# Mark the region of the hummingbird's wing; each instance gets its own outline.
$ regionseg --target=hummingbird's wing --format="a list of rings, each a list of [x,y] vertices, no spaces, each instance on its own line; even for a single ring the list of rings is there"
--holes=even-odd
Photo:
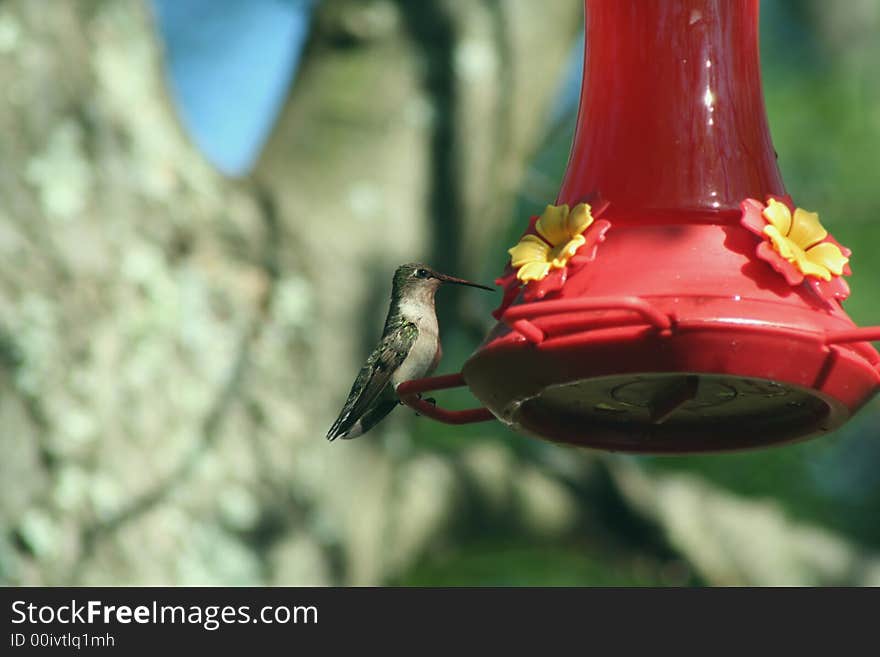
[[[347,400],[339,416],[326,435],[329,441],[339,437],[352,438],[361,434],[396,406],[396,400],[386,405],[387,410],[380,414],[374,413],[376,405],[383,403],[381,398],[390,384],[393,373],[405,360],[418,336],[418,330],[415,324],[404,321],[383,336],[376,350],[372,353],[364,366],[360,371],[352,387]],[[364,426],[363,420],[368,413],[370,417],[369,426]],[[362,426],[355,427],[360,421]],[[356,434],[352,429],[358,429]]]

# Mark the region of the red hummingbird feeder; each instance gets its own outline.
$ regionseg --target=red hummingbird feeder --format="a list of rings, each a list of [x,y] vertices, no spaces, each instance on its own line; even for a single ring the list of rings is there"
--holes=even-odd
[[[783,186],[769,132],[760,78],[757,0],[585,0],[586,46],[580,106],[570,159],[556,202],[531,221],[498,282],[506,292],[496,316],[500,321],[458,374],[406,382],[397,390],[406,403],[425,415],[452,424],[498,419],[517,432],[558,442],[619,451],[654,453],[708,452],[765,446],[820,435],[838,428],[880,388],[880,355],[869,342],[880,339],[880,327],[858,328],[843,310],[850,252],[828,234],[815,214],[796,207]],[[420,400],[418,393],[466,385],[486,408],[452,412]]]

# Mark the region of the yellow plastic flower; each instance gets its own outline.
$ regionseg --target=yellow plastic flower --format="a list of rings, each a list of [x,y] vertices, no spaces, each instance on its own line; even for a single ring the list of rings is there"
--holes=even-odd
[[[776,252],[806,276],[813,276],[829,282],[832,275],[838,276],[842,274],[848,259],[837,245],[830,242],[823,242],[828,234],[820,222],[817,213],[808,212],[800,208],[796,209],[793,218],[789,209],[784,203],[771,199],[761,214],[768,223],[762,231],[770,240]]]
[[[536,223],[536,230],[540,236],[529,234],[523,236],[517,245],[509,250],[512,267],[517,268],[517,278],[523,283],[544,279],[552,269],[560,269],[566,266],[569,260],[586,241],[582,234],[593,222],[590,205],[582,203],[569,210],[569,206],[565,204],[558,206],[548,205]]]

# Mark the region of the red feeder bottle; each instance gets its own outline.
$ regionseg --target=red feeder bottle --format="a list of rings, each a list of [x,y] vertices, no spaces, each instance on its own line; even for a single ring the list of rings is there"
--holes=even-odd
[[[716,451],[763,446],[823,434],[841,426],[880,386],[880,356],[868,341],[880,339],[880,327],[858,329],[839,304],[847,292],[839,256],[849,255],[787,198],[770,138],[760,81],[757,0],[586,0],[586,46],[582,93],[572,152],[556,205],[589,203],[595,220],[582,234],[586,242],[562,267],[551,266],[547,277],[521,285],[512,264],[501,280],[509,292],[497,314],[501,320],[458,375],[408,382],[398,389],[406,403],[443,422],[464,423],[496,417],[517,432],[554,441],[620,451],[664,453]],[[487,409],[448,411],[420,401],[414,393],[466,384]],[[544,252],[556,245],[550,228],[530,239]],[[534,218],[527,233],[536,233]]]

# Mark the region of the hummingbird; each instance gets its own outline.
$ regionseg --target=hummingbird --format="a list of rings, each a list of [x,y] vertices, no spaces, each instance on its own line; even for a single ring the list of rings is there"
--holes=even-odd
[[[442,283],[465,285],[492,291],[493,288],[440,273],[421,263],[410,263],[399,266],[393,275],[391,301],[381,339],[358,374],[340,414],[327,433],[327,440],[356,438],[369,430],[393,410],[399,402],[396,389],[402,382],[427,376],[433,372],[441,357],[439,330],[435,307],[435,293]]]

